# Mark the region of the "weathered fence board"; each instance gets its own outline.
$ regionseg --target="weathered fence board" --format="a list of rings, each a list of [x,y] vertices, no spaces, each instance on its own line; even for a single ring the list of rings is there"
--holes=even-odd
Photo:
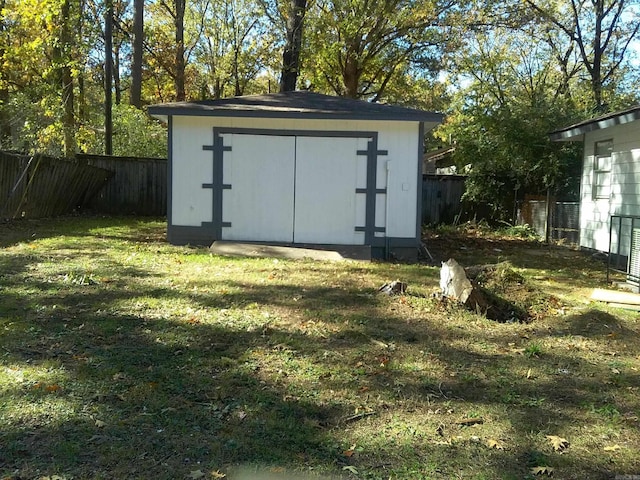
[[[465,189],[465,177],[458,175],[423,175],[422,196],[422,224],[436,225],[446,223],[453,223],[456,216],[460,214],[461,208],[461,199]]]
[[[579,216],[580,207],[578,202],[556,202],[552,197],[550,208],[547,205],[547,200],[537,199],[528,199],[522,202],[519,207],[518,218],[518,224],[529,224],[540,237],[544,238],[548,234],[549,240],[564,241],[571,244],[579,244],[580,221]],[[547,223],[547,213],[549,212],[551,217]]]
[[[82,206],[107,182],[112,173],[104,169],[71,161],[53,158],[40,155],[31,156],[0,152],[0,218],[13,218],[24,217],[35,218],[59,215],[71,212],[74,208]]]
[[[28,167],[33,158],[2,155],[0,157],[0,218],[11,218],[18,208],[23,196],[28,179]]]
[[[78,159],[94,166],[114,172],[113,178],[92,198],[88,205],[91,209],[103,213],[150,215],[164,216],[167,212],[167,159],[149,158],[114,157],[91,155],[77,155]]]

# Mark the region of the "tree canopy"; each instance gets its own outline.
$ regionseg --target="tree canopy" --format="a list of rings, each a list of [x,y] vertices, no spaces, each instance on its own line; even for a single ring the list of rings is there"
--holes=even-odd
[[[549,143],[547,133],[554,128],[639,102],[637,93],[640,8],[635,0],[526,0],[522,2],[435,0],[0,0],[0,145],[3,149],[44,152],[70,157],[76,152],[103,153],[105,146],[105,98],[114,106],[113,151],[131,155],[162,155],[166,148],[159,125],[143,113],[146,105],[161,102],[208,99],[300,88],[375,102],[388,102],[446,112],[447,119],[426,148],[455,145],[456,163],[469,169],[468,198],[489,203],[497,216],[510,209],[497,200],[518,192],[537,192],[566,185],[575,172],[579,156],[574,147]],[[107,38],[104,18],[110,4],[113,9],[113,34]],[[105,82],[105,61],[112,67],[113,82]]]

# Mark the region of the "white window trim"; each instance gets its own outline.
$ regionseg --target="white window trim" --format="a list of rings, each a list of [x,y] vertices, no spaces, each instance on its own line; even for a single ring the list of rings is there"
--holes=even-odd
[[[610,199],[612,188],[611,180],[612,174],[612,165],[613,139],[605,139],[594,142],[593,169],[593,173],[592,196],[594,200],[603,199]],[[608,146],[608,154],[598,154],[599,145]],[[597,181],[604,176],[608,179],[605,183]],[[608,161],[602,162],[599,160],[603,160],[608,158]],[[603,162],[606,166],[605,168],[601,167]],[[602,189],[605,191],[601,193]]]

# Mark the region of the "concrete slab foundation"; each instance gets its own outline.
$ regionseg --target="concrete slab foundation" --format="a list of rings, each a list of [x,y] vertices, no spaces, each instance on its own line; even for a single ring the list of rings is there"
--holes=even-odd
[[[311,249],[304,246],[275,245],[269,244],[246,243],[226,241],[216,241],[211,245],[210,250],[214,254],[226,256],[257,257],[267,257],[293,259],[305,259],[337,261],[352,260],[371,261],[371,249],[367,246],[315,246]]]

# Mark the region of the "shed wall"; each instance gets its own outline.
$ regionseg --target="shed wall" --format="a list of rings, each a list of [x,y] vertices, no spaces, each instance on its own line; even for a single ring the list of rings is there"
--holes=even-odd
[[[417,208],[418,178],[419,122],[396,122],[340,120],[308,120],[174,116],[172,120],[171,164],[171,200],[169,223],[174,226],[199,227],[204,222],[212,221],[212,190],[202,188],[203,183],[211,182],[213,176],[212,151],[203,150],[203,146],[213,144],[213,127],[256,129],[268,129],[276,131],[307,131],[348,132],[359,131],[378,132],[378,149],[388,151],[388,155],[378,157],[377,188],[388,188],[389,195],[388,202],[384,195],[376,196],[376,226],[388,220],[385,233],[387,237],[408,238],[417,238]],[[259,165],[266,149],[270,148],[269,137],[265,135],[263,144],[256,143],[254,157],[257,168],[264,169],[265,165]],[[358,148],[364,148],[366,142],[358,140]],[[388,205],[389,215],[385,214]],[[387,177],[387,162],[389,166]]]
[[[591,132],[585,134],[583,167],[581,185],[580,246],[605,252],[609,250],[610,215],[640,215],[640,120],[629,123]],[[613,140],[613,149],[611,167],[611,193],[609,198],[593,199],[593,189],[595,162],[594,149],[596,141]],[[621,251],[628,251],[630,238],[628,234],[624,233],[620,239]],[[612,239],[614,245],[618,243],[617,233],[615,230]]]

